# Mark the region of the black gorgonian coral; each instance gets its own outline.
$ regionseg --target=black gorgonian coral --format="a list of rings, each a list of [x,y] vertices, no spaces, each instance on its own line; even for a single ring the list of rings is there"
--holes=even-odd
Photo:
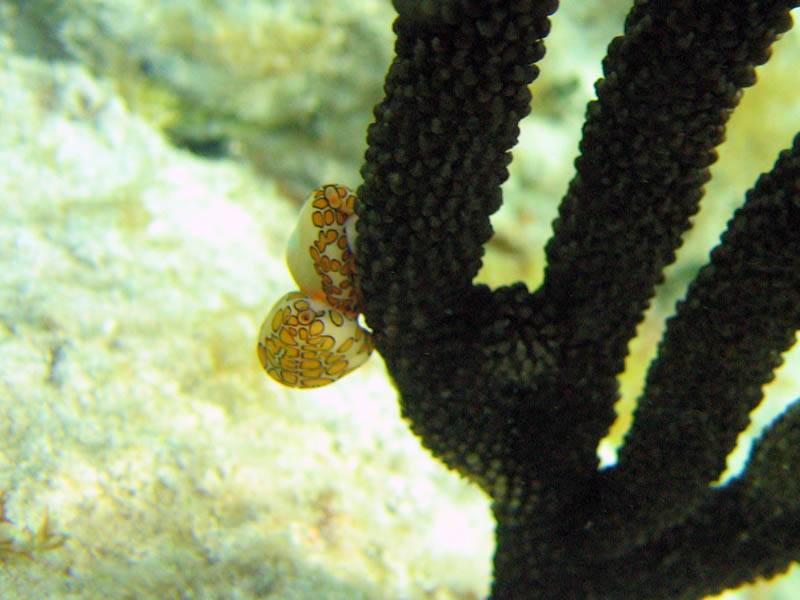
[[[610,43],[595,101],[589,103],[575,175],[554,222],[543,286],[531,294],[522,283],[494,290],[472,283],[491,232],[488,216],[498,209],[519,121],[529,110],[528,84],[535,78],[556,0],[396,0],[396,57],[386,78],[385,99],[376,107],[359,191],[357,268],[366,318],[401,396],[402,411],[426,448],[491,494],[497,527],[493,599],[695,598],[784,570],[800,556],[800,402],[771,426],[754,448],[745,472],[722,488],[710,487],[725,467],[725,460],[800,326],[800,135],[750,193],[668,324],[616,467],[599,471],[595,448],[611,426],[626,349],[696,210],[728,118],[744,88],[755,83],[754,67],[768,60],[771,44],[791,26],[792,0],[638,0],[627,17],[624,34]]]

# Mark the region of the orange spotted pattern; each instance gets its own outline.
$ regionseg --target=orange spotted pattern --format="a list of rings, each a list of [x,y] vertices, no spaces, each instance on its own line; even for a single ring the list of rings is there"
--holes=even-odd
[[[328,184],[314,190],[309,201],[313,209],[310,214],[311,225],[319,230],[316,239],[308,249],[309,256],[320,279],[326,303],[333,307],[352,315],[357,315],[361,298],[355,283],[355,264],[353,250],[355,240],[348,240],[346,226],[348,219],[355,218],[355,194],[347,187],[335,184]]]
[[[312,388],[324,386],[340,378],[366,361],[373,349],[371,335],[358,324],[357,319],[319,301],[312,300],[303,292],[295,291],[287,294],[279,300],[264,320],[260,331],[257,351],[260,362],[268,375],[278,382],[290,387],[303,388]]]
[[[355,242],[355,195],[346,187],[329,183],[314,190],[302,208],[298,222],[289,238],[287,260],[290,272],[301,290],[288,293],[275,304],[263,322],[259,335],[257,350],[259,359],[266,373],[279,383],[295,388],[311,388],[324,386],[344,376],[367,360],[373,348],[372,335],[358,324],[361,299],[356,283],[354,254]]]

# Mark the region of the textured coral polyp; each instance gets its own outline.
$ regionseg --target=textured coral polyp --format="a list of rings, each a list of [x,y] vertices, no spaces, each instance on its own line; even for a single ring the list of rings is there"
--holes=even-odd
[[[612,423],[627,348],[698,207],[728,119],[776,39],[791,27],[792,0],[636,2],[625,21],[625,33],[610,42],[595,100],[589,104],[574,177],[561,204],[546,251],[547,264],[543,286],[530,293],[523,283],[494,290],[473,283],[490,230],[489,216],[499,208],[520,120],[529,112],[529,84],[535,77],[556,2],[454,0],[442,2],[396,0],[396,57],[387,74],[384,99],[375,109],[356,207],[359,236],[356,264],[364,297],[364,314],[401,396],[402,413],[427,449],[491,494],[498,529],[492,599],[697,598],[786,570],[800,555],[800,406],[797,402],[759,439],[743,474],[721,487],[713,487],[737,439],[800,326],[800,137],[757,182],[669,322],[616,466],[599,471],[595,448]]]

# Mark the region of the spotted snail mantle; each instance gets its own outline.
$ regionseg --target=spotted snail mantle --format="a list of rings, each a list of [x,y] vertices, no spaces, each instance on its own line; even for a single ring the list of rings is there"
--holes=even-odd
[[[261,327],[257,349],[259,359],[267,374],[279,383],[295,388],[316,388],[332,383],[365,362],[373,349],[371,334],[359,325],[357,320],[361,297],[355,279],[354,253],[356,216],[354,212],[355,195],[345,186],[328,184],[314,190],[305,202],[287,248],[287,265],[300,291],[292,291],[280,298],[267,315]]]

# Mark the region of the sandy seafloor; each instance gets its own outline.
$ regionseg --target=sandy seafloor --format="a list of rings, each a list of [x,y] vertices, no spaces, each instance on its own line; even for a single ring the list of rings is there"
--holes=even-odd
[[[0,598],[155,598],[474,600],[487,595],[491,573],[492,524],[487,497],[429,457],[399,417],[396,396],[378,355],[337,385],[299,393],[266,379],[255,356],[255,333],[273,300],[294,287],[282,259],[285,242],[302,198],[314,184],[333,180],[356,187],[365,129],[391,54],[389,1],[297,4],[282,2],[149,2],[1,0],[0,10],[0,470],[5,521],[0,522]],[[583,110],[607,40],[620,29],[623,10],[565,6],[554,24],[532,119],[526,120],[482,278],[493,284],[524,278],[534,287],[541,274],[542,247],[572,166]],[[702,215],[694,235],[632,350],[620,413],[627,413],[664,319],[690,272],[700,264],[742,193],[800,127],[800,106],[791,91],[800,48],[795,37],[777,46],[774,75],[766,72],[735,118],[709,193],[719,200]],[[761,426],[800,390],[795,356],[753,419]],[[796,574],[741,590],[736,597],[762,600],[796,598]],[[749,438],[743,438],[738,460],[745,456]]]

